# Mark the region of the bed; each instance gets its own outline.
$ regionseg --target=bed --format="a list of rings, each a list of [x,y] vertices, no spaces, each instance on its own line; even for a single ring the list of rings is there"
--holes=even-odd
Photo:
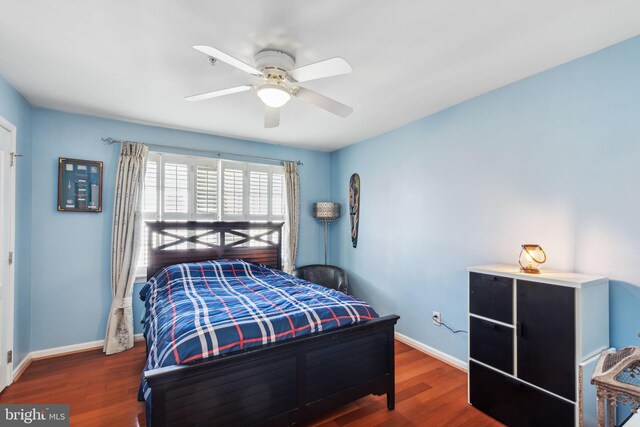
[[[281,271],[282,223],[214,222],[154,222],[146,222],[148,237],[148,281],[142,291],[147,309],[145,327],[148,356],[143,378],[147,409],[147,423],[152,426],[209,425],[286,425],[305,423],[339,406],[369,394],[386,395],[389,410],[394,409],[394,326],[399,316],[379,317],[366,303],[288,275]],[[266,316],[279,310],[286,313],[278,321],[248,322],[249,317]],[[209,320],[222,320],[211,334]],[[207,298],[220,300],[220,304],[204,303]],[[265,334],[266,324],[273,330]]]

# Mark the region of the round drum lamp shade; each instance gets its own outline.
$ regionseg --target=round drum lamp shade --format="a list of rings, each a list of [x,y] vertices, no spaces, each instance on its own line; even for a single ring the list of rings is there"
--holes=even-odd
[[[319,202],[313,204],[313,215],[317,220],[322,221],[330,222],[336,219],[340,216],[340,204],[332,202]]]

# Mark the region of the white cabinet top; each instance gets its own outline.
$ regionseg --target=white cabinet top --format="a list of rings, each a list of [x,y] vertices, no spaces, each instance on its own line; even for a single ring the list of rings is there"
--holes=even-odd
[[[468,271],[485,274],[489,274],[534,282],[538,282],[577,288],[608,283],[608,278],[603,276],[590,275],[577,273],[565,272],[559,272],[542,269],[540,274],[523,273],[518,266],[508,265],[488,265],[484,266],[469,267]]]

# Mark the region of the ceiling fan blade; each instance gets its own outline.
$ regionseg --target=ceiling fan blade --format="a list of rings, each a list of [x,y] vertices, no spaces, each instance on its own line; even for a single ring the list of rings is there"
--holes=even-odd
[[[313,91],[300,87],[295,93],[296,97],[312,104],[327,111],[342,117],[347,117],[353,112],[353,108]]]
[[[219,90],[205,93],[186,97],[183,99],[194,102],[222,96],[237,93],[242,92],[253,89],[253,86],[245,85]]]
[[[287,74],[297,82],[304,82],[317,79],[345,74],[352,72],[351,66],[343,59],[339,57],[335,57],[288,71]]]
[[[279,126],[280,113],[280,109],[267,106],[265,106],[265,119],[264,128],[274,128]]]
[[[213,57],[234,67],[253,75],[259,76],[263,76],[263,73],[257,69],[227,54],[215,48],[208,46],[196,45],[198,46],[193,46],[193,48],[209,56]]]

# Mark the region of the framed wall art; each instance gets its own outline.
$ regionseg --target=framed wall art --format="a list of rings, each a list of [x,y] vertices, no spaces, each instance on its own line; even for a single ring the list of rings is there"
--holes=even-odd
[[[104,162],[65,158],[59,158],[58,183],[58,211],[81,212],[102,212],[102,185],[103,163]]]

